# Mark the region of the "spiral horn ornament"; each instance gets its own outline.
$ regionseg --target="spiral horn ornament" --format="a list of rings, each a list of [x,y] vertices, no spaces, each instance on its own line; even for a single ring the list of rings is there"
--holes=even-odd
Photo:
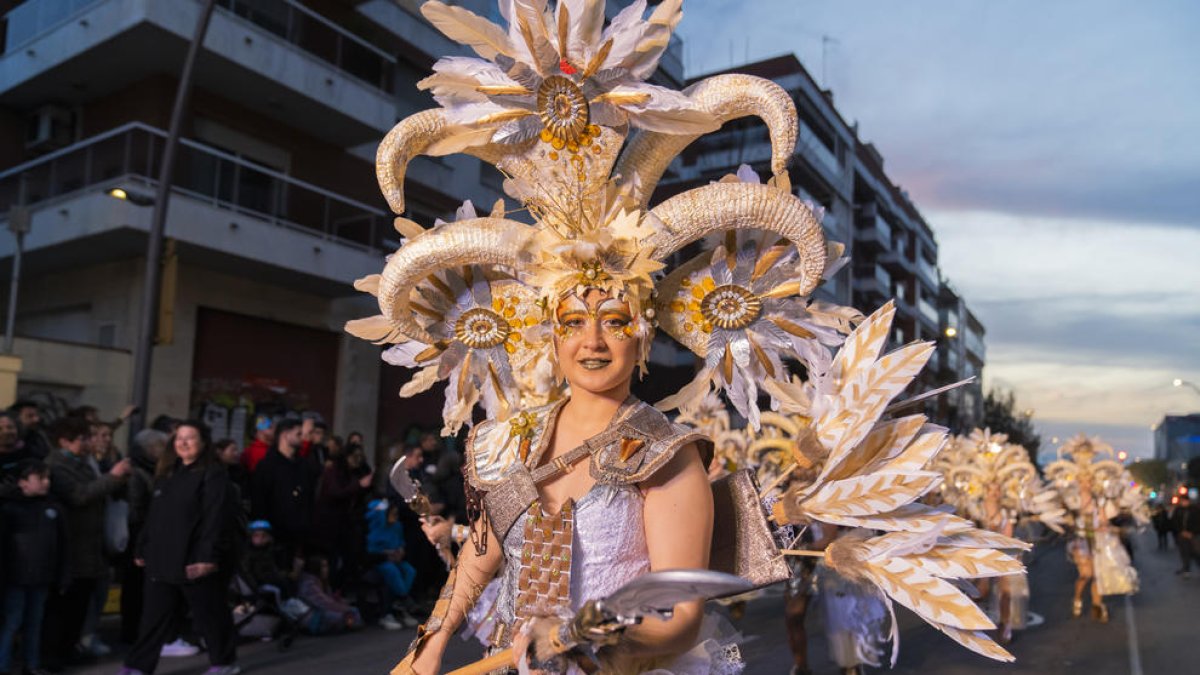
[[[798,130],[798,116],[794,102],[786,90],[770,80],[745,74],[727,74],[710,77],[687,88],[683,93],[701,109],[713,115],[721,123],[749,116],[758,116],[767,124],[772,144],[771,169],[776,176],[785,171],[796,146]],[[643,208],[647,205],[656,185],[671,162],[685,148],[704,134],[669,134],[660,132],[640,131],[632,138],[618,161],[615,171],[626,183],[636,178],[640,183],[640,197]]]
[[[525,238],[533,231],[528,225],[504,218],[479,218],[443,224],[412,239],[392,255],[382,273],[379,284],[378,299],[381,314],[392,322],[396,331],[413,340],[431,344],[436,340],[416,321],[411,304],[412,291],[423,279],[442,269],[472,265],[494,265],[515,269],[520,265],[519,254]]]
[[[442,155],[457,151],[476,157],[495,166],[511,155],[520,153],[530,144],[518,145],[505,145],[487,142],[494,130],[486,127],[464,135],[463,129],[448,122],[444,109],[431,109],[414,114],[402,120],[393,127],[381,142],[376,152],[376,177],[382,193],[394,213],[402,214],[405,209],[403,185],[409,163],[418,156],[425,154]],[[478,141],[477,145],[440,150],[434,154],[428,152],[442,142],[454,136],[462,143]]]

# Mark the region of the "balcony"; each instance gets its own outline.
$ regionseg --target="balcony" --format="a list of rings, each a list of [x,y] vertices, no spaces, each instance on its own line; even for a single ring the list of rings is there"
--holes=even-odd
[[[831,183],[839,184],[842,170],[835,153],[824,144],[810,128],[800,121],[797,148],[797,153],[825,171]]]
[[[884,252],[879,258],[880,262],[887,267],[894,276],[904,276],[911,275],[914,271],[915,264],[907,255],[906,246],[903,241],[894,239],[893,242],[893,248]]]
[[[196,68],[196,85],[345,148],[378,138],[395,123],[396,109],[393,95],[396,59],[291,0],[218,0]],[[51,11],[58,0],[31,0],[9,12],[6,51],[0,58],[0,103],[23,110],[51,101],[78,104],[120,91],[161,72],[179,73],[201,6],[196,0],[77,0],[69,11]]]
[[[860,219],[860,226],[856,233],[856,244],[866,246],[885,251],[892,248],[891,227],[886,220],[877,215],[863,226],[864,219]]]
[[[978,334],[973,331],[968,330],[965,334],[964,343],[969,356],[974,356],[980,364],[985,361],[986,355],[985,346],[983,340]]]
[[[928,289],[935,294],[938,291],[940,282],[936,266],[928,261],[923,255],[918,255],[916,261],[916,270],[918,275],[925,283]]]
[[[938,311],[934,305],[927,301],[923,294],[919,294],[917,305],[918,313],[921,318],[931,330],[934,334],[938,331],[939,321]]]
[[[390,215],[382,209],[361,203],[196,142],[181,139],[167,235],[198,246],[341,282],[353,281],[356,272],[376,266],[383,250],[395,247]],[[131,123],[0,173],[0,215],[22,197],[33,213],[33,227],[26,244],[30,250],[77,244],[87,237],[109,235],[131,229],[148,231],[150,210],[106,195],[113,186],[148,197],[154,195],[166,132],[140,123]],[[119,250],[102,251],[102,247],[82,253],[109,257],[138,250],[125,235]],[[8,238],[0,238],[0,255],[8,255],[12,248]]]
[[[396,58],[293,0],[216,0],[217,7],[277,36],[289,44],[333,66],[348,75],[389,94],[395,94]]]
[[[891,277],[884,268],[878,265],[855,265],[854,270],[854,289],[863,293],[877,295],[883,298],[891,297],[892,281]]]

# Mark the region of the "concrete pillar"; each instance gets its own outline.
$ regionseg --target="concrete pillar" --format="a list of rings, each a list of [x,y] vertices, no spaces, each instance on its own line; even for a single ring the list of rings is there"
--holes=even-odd
[[[0,408],[6,408],[14,403],[17,398],[18,377],[22,369],[22,359],[14,355],[0,355]]]

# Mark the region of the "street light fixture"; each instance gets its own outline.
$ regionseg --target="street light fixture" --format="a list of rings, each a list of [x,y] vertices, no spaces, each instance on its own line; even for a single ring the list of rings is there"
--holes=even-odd
[[[1179,378],[1175,378],[1173,381],[1173,386],[1178,388],[1179,387],[1186,386],[1192,389],[1197,393],[1200,394],[1200,388],[1195,383]]]
[[[955,338],[958,333],[957,328],[953,327],[954,326],[950,326],[944,329],[944,333],[947,338]]]

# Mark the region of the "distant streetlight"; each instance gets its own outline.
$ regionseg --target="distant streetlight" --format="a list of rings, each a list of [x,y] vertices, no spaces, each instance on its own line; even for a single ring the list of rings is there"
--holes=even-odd
[[[950,326],[944,329],[944,335],[948,338],[954,338],[957,336],[958,332],[956,328],[952,326]]]
[[[1192,389],[1197,393],[1200,394],[1200,388],[1195,383],[1179,378],[1175,378],[1173,381],[1173,386],[1178,388],[1179,387],[1186,386]]]
[[[149,206],[155,203],[153,198],[147,195],[135,192],[131,192],[121,187],[112,187],[106,191],[106,194],[116,199],[129,202],[138,206]]]
[[[1123,462],[1127,459],[1128,455],[1129,454],[1125,451],[1123,450],[1118,452],[1118,459]]]
[[[1027,417],[1031,417],[1033,416],[1035,411],[1031,408],[1026,408],[1022,413],[1023,416]]]

